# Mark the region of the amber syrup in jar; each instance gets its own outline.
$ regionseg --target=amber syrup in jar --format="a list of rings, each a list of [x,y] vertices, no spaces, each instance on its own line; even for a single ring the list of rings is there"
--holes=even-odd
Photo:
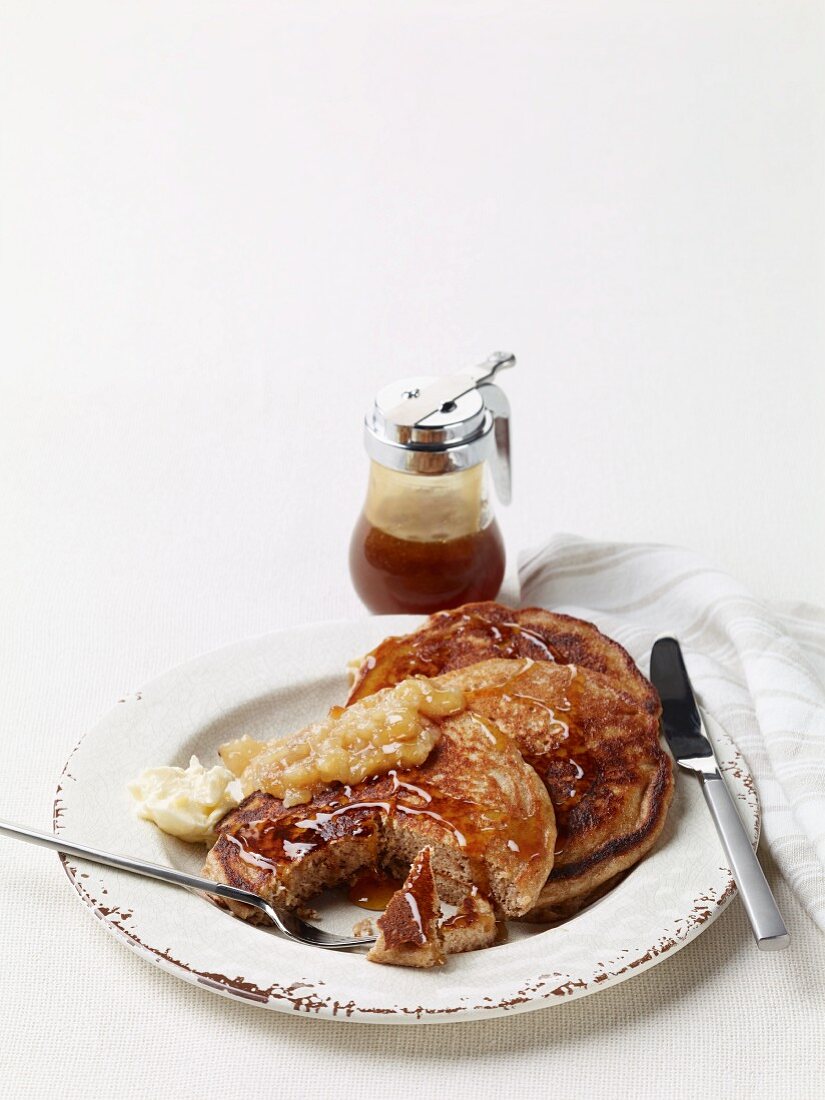
[[[469,602],[494,598],[500,588],[505,568],[505,549],[498,523],[489,512],[483,463],[469,470],[434,477],[388,470],[373,462],[366,505],[357,522],[350,545],[350,568],[354,587],[365,605],[375,613],[428,613]]]

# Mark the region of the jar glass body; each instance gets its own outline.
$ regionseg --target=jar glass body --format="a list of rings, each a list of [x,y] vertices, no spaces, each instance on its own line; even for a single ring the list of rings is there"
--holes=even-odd
[[[490,506],[486,462],[458,472],[430,475],[391,470],[372,460],[366,501],[353,533],[350,546],[350,570],[355,589],[366,606],[375,613],[429,613],[468,602],[495,598],[502,581],[505,567],[505,553],[501,533]]]

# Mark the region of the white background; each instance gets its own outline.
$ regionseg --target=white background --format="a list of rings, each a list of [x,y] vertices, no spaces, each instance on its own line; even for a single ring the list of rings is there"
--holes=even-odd
[[[684,543],[704,552],[767,599],[824,600],[825,9],[821,3],[703,3],[287,2],[47,3],[5,0],[0,11],[0,709],[0,814],[46,827],[55,778],[75,740],[120,695],[172,664],[245,635],[362,612],[348,585],[346,542],[366,485],[360,421],[377,387],[403,374],[453,371],[502,346],[520,358],[503,380],[514,410],[515,504],[501,516],[511,555],[561,529],[599,537]],[[806,1031],[789,1034],[773,1062],[731,1073],[739,1042],[770,1047],[773,1021],[790,1000],[811,1013],[805,961],[754,960],[741,916],[733,910],[687,952],[628,985],[550,1014],[416,1037],[268,1017],[179,986],[112,944],[72,899],[51,855],[2,843],[0,1092],[137,1096],[162,1089],[161,1062],[170,1060],[169,1095],[202,1096],[296,1072],[296,1096],[373,1089],[395,1060],[424,1092],[434,1079],[571,1096],[621,1081],[641,1095],[655,1083],[633,1070],[658,1032],[659,1079],[686,1094],[726,1072],[728,1093],[807,1095]],[[679,1024],[713,1005],[729,1026],[698,1078],[675,1038]],[[748,975],[764,1018],[737,1023],[736,985]],[[627,1077],[603,1078],[605,1042]],[[136,1055],[136,1038],[164,1056]],[[238,1062],[218,1058],[231,1040]]]

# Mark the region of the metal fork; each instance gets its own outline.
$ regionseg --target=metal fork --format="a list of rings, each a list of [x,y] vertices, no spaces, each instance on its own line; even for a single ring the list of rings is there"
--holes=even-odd
[[[375,937],[353,938],[341,937],[327,933],[306,922],[293,913],[276,909],[257,894],[171,868],[116,854],[109,853],[84,845],[69,842],[61,838],[16,824],[0,820],[0,834],[48,848],[68,856],[72,856],[217,897],[235,901],[255,908],[265,914],[279,932],[288,939],[316,947],[337,950],[369,945],[375,941]]]

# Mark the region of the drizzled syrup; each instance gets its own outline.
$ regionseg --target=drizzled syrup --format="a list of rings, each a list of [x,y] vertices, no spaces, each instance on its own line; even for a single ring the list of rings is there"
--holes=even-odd
[[[353,799],[351,787],[342,787],[326,798],[323,812],[306,806],[296,807],[278,820],[267,818],[243,824],[226,835],[236,846],[242,859],[257,868],[274,870],[285,862],[294,862],[343,837],[360,838],[364,841],[366,862],[371,863],[377,853],[377,834],[382,820],[389,823],[401,816],[423,817],[437,824],[467,859],[472,879],[485,894],[490,891],[485,859],[488,846],[497,840],[525,864],[545,855],[545,834],[541,821],[533,817],[515,819],[503,811],[439,791],[433,785],[407,781],[392,770],[388,775],[360,786],[365,796]],[[488,719],[481,719],[490,730],[497,728]],[[506,738],[500,730],[494,736]]]
[[[545,725],[541,751],[536,751],[537,737],[533,732],[522,750],[524,758],[542,778],[549,792],[556,816],[557,839],[555,852],[557,857],[564,852],[571,830],[571,816],[600,774],[600,765],[594,754],[586,748],[585,732],[578,704],[582,688],[575,666],[567,666],[570,678],[561,701],[554,707],[530,694],[529,678],[534,662],[530,661],[504,684],[482,689],[468,694],[468,705],[478,720],[487,715],[506,728],[506,707],[511,700],[518,700],[537,710],[539,719]]]
[[[558,651],[547,642],[536,632],[515,622],[507,620],[494,621],[476,612],[466,611],[461,616],[451,638],[448,634],[445,641],[448,646],[454,639],[473,635],[488,638],[495,643],[496,657],[514,659],[526,657],[555,662],[566,663]],[[416,651],[416,638],[412,636],[412,650]],[[432,641],[427,641],[428,648],[432,648]]]
[[[394,655],[391,668],[375,661],[361,672],[357,685],[349,697],[350,704],[371,694],[376,690],[414,676],[435,676],[468,663],[468,652],[474,661],[489,657],[511,659],[527,659],[567,664],[565,656],[536,632],[517,623],[503,619],[495,621],[481,614],[471,611],[462,612],[457,618],[454,612],[446,611],[442,615],[448,620],[447,629],[410,635]],[[474,643],[481,643],[481,651],[476,653]],[[442,616],[437,614],[433,617],[437,622]]]
[[[490,894],[484,857],[489,845],[497,839],[524,863],[545,855],[545,834],[536,818],[513,819],[503,811],[444,793],[420,778],[408,779],[394,771],[358,785],[359,797],[354,798],[351,787],[337,787],[325,798],[323,812],[309,806],[297,807],[277,820],[264,819],[242,825],[228,834],[245,861],[259,868],[275,868],[285,861],[294,862],[342,837],[361,838],[366,846],[365,863],[372,866],[377,858],[380,826],[402,815],[427,817],[449,834],[467,859],[474,882],[483,893]],[[557,833],[556,856],[562,856],[584,797],[601,774],[601,764],[587,745],[586,731],[578,703],[583,689],[574,666],[566,666],[570,678],[555,708],[530,693],[530,672],[536,662],[528,659],[506,683],[466,693],[472,716],[498,750],[505,749],[510,737],[506,730],[507,705],[514,700],[533,709],[544,728],[541,738],[532,731],[523,756],[544,781],[555,809]],[[366,901],[355,903],[371,909],[381,909],[387,900],[380,883],[359,882],[354,887]]]
[[[352,883],[347,892],[348,900],[353,904],[361,908],[372,911],[384,911],[392,895],[402,887],[403,883],[399,880],[377,871],[370,871],[362,874]]]

